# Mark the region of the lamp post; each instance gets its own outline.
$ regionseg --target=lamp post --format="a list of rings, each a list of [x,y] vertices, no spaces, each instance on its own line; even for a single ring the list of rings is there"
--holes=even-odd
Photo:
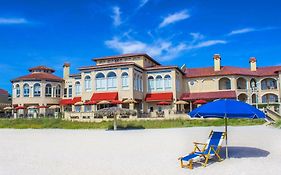
[[[258,83],[252,82],[251,85],[251,98],[254,93],[255,95],[255,99],[256,97],[255,103],[256,101],[255,105],[257,109],[258,107],[258,91],[259,93],[258,87]]]

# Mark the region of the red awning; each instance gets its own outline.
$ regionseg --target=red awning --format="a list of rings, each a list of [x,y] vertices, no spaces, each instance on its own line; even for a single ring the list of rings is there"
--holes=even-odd
[[[118,100],[118,92],[108,92],[104,93],[93,93],[92,98],[91,96],[91,101],[100,101],[105,100],[107,101]]]
[[[206,92],[190,93],[186,93],[182,94],[181,99],[182,100],[200,100],[198,99],[207,100],[219,99],[230,98],[236,98],[236,92],[234,91],[216,91],[214,92]]]
[[[162,105],[163,106],[168,105],[172,104],[171,103],[163,101],[159,102],[158,101],[157,105]]]
[[[192,103],[195,104],[206,104],[208,102],[205,100],[200,99],[202,100],[197,100],[194,102]]]
[[[64,99],[60,100],[60,105],[73,105],[77,102],[81,102],[82,101],[81,97],[75,97],[72,99]]]
[[[146,94],[145,101],[149,101],[147,102],[154,101],[172,101],[173,99],[173,93],[169,93],[171,92],[167,93],[152,93]]]

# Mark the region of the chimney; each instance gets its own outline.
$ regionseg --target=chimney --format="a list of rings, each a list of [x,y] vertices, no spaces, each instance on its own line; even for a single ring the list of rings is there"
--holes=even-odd
[[[252,71],[256,71],[257,70],[257,66],[256,62],[257,62],[255,57],[250,57],[249,64],[250,62],[250,70]]]
[[[220,71],[221,67],[221,62],[220,64],[221,60],[221,56],[218,54],[214,54],[213,58],[214,60],[214,71]]]
[[[64,80],[69,79],[70,71],[70,63],[64,63],[63,68],[63,79],[66,79]]]

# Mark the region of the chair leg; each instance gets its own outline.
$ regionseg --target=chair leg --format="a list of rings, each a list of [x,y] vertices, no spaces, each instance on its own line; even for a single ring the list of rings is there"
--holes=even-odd
[[[209,159],[209,155],[205,157],[207,158],[206,159],[204,164],[203,165],[205,168],[207,164]]]
[[[184,165],[182,160],[180,160],[180,164],[181,168],[184,168]]]
[[[188,167],[189,169],[193,169],[193,162],[192,158],[189,162]]]

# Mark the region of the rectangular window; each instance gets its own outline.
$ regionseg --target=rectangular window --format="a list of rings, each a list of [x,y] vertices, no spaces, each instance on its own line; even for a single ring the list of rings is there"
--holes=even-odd
[[[81,106],[75,106],[75,112],[81,112]]]
[[[90,105],[85,105],[84,108],[84,112],[92,112],[92,106]]]
[[[67,97],[67,88],[64,88],[64,97]]]
[[[159,79],[161,78],[157,79],[156,80],[156,89],[159,90],[163,89],[163,79]]]
[[[154,80],[153,79],[149,79],[148,82],[148,91],[151,91],[155,89],[154,86]]]
[[[128,76],[123,76],[122,79],[122,88],[128,88]]]
[[[115,85],[117,84],[116,81],[116,77],[110,77],[106,80],[108,80],[107,83],[108,81],[107,87],[108,85],[108,89],[114,89],[118,86]]]
[[[68,97],[71,98],[72,96],[72,85],[69,85],[68,93]]]

